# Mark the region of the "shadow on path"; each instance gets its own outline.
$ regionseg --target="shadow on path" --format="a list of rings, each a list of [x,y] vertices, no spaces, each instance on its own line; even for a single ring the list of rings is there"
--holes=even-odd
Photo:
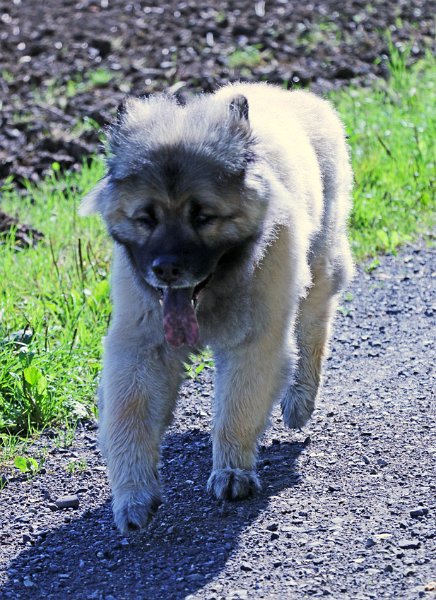
[[[53,531],[21,552],[12,563],[13,574],[3,589],[3,597],[22,598],[125,598],[182,598],[201,589],[221,571],[238,547],[240,533],[254,522],[268,505],[269,498],[284,489],[298,485],[299,475],[295,469],[297,460],[304,447],[304,443],[277,443],[260,448],[258,466],[263,488],[256,497],[247,501],[221,504],[211,498],[204,490],[211,465],[211,452],[209,436],[197,430],[171,433],[164,439],[162,476],[164,491],[164,502],[148,529],[127,539],[121,537],[115,529],[109,502]],[[29,571],[36,575],[24,584],[24,574]]]

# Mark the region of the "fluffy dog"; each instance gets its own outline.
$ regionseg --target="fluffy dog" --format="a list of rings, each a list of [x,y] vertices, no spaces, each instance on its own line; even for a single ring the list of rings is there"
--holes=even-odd
[[[228,85],[212,95],[202,95],[183,106],[167,95],[127,100],[108,136],[107,174],[82,202],[82,214],[100,212],[115,243],[112,278],[113,318],[106,340],[100,395],[100,436],[112,486],[114,518],[121,533],[145,526],[160,502],[158,465],[161,439],[170,421],[183,373],[183,363],[192,350],[208,344],[214,352],[216,368],[213,440],[213,468],[207,487],[219,499],[242,499],[260,487],[255,468],[257,439],[264,429],[273,403],[280,399],[285,423],[292,428],[301,428],[312,414],[319,388],[322,367],[339,292],[349,280],[353,269],[347,234],[352,176],[343,127],[330,104],[305,91],[288,92],[266,84]]]

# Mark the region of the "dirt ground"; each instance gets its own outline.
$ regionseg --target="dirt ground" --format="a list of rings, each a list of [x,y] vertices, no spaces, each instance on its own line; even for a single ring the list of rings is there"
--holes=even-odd
[[[369,274],[361,269],[339,313],[322,396],[312,421],[300,434],[285,429],[277,408],[260,446],[258,469],[264,487],[254,499],[236,503],[217,503],[204,490],[211,465],[210,427],[212,375],[208,370],[198,382],[188,382],[182,391],[174,424],[166,436],[162,460],[164,501],[149,529],[128,539],[119,536],[113,524],[105,469],[96,446],[96,431],[91,425],[79,430],[71,446],[54,437],[41,438],[33,450],[35,457],[47,453],[42,472],[29,481],[7,472],[8,483],[0,495],[0,566],[1,598],[16,599],[162,600],[173,599],[223,600],[240,598],[301,599],[328,596],[335,599],[402,599],[435,598],[436,578],[434,389],[434,327],[435,323],[434,284],[436,252],[407,246],[398,257],[382,257],[380,267]],[[73,495],[75,507],[58,509],[55,502],[65,495]],[[81,464],[72,475],[70,463]]]
[[[310,85],[314,91],[323,91],[352,82],[367,84],[376,76],[386,76],[388,48],[386,33],[390,33],[393,43],[402,48],[410,46],[410,61],[415,60],[434,44],[434,3],[430,0],[322,0],[318,2],[301,2],[285,0],[250,0],[203,2],[192,0],[164,0],[158,3],[115,0],[0,0],[0,181],[13,174],[18,185],[25,178],[36,181],[56,162],[64,169],[79,168],[83,160],[99,148],[98,128],[108,122],[125,94],[141,95],[174,87],[183,91],[211,91],[218,85],[234,80],[264,80],[287,86]]]

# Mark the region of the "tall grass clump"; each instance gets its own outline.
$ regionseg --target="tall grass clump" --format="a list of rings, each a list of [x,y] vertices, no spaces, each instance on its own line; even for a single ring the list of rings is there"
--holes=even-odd
[[[390,79],[371,88],[348,89],[332,95],[332,99],[345,123],[352,152],[353,167],[355,175],[354,206],[351,219],[351,232],[354,252],[357,258],[374,255],[379,252],[394,252],[399,244],[409,241],[418,235],[429,233],[434,226],[435,204],[435,158],[436,116],[434,100],[436,96],[436,67],[434,58],[430,55],[410,68],[406,68],[407,52],[403,55],[391,45],[390,60]]]
[[[84,190],[88,190],[103,172],[102,164],[96,161],[91,167],[85,166],[80,174],[57,175],[56,171],[39,186],[29,186],[25,197],[19,196],[10,185],[3,191],[2,208],[9,213],[18,213],[21,221],[30,223],[44,234],[44,238],[33,248],[20,248],[15,242],[14,232],[0,244],[0,432],[25,434],[56,421],[90,416],[94,411],[95,378],[99,368],[102,335],[107,326],[110,312],[108,275],[109,245],[101,223],[96,219],[80,219],[76,217],[78,202]]]

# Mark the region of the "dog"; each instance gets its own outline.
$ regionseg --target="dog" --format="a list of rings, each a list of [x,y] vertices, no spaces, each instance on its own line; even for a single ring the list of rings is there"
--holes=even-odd
[[[344,129],[331,104],[306,91],[285,91],[269,84],[229,84],[213,94],[199,95],[184,105],[169,94],[127,99],[108,133],[106,160],[108,173],[82,201],[81,214],[100,213],[114,242],[112,277],[113,318],[104,345],[104,362],[99,393],[100,442],[107,462],[116,525],[122,534],[146,526],[161,501],[158,468],[161,438],[171,420],[188,353],[207,345],[213,350],[216,368],[214,414],[212,433],[213,467],[207,489],[219,499],[244,499],[261,487],[256,472],[256,442],[266,426],[273,403],[280,400],[285,423],[292,428],[302,428],[314,410],[338,296],[354,273],[347,231],[353,179]]]

